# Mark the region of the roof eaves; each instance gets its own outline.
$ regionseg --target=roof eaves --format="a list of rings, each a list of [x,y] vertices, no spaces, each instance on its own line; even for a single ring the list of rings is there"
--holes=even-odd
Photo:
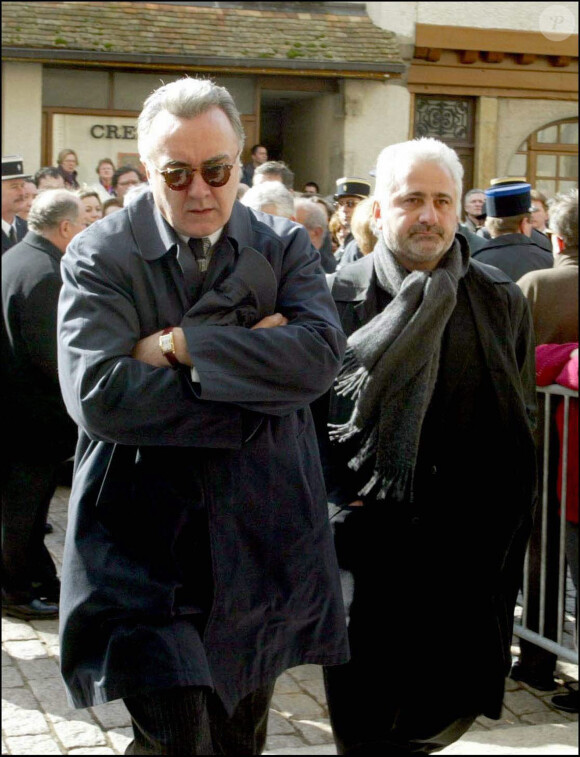
[[[97,52],[80,50],[59,50],[39,48],[21,48],[2,46],[2,61],[13,61],[31,60],[44,63],[80,63],[93,66],[106,64],[134,68],[165,67],[192,70],[205,70],[226,69],[230,71],[238,70],[242,73],[248,73],[269,71],[280,72],[291,72],[295,75],[330,75],[368,78],[375,74],[379,79],[391,75],[396,78],[406,70],[406,64],[398,62],[371,63],[340,61],[320,61],[303,59],[289,60],[254,58],[203,57],[156,55],[149,55],[126,53]]]

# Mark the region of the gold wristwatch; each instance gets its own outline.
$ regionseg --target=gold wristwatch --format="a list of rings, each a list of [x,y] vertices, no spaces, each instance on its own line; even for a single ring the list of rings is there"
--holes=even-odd
[[[162,353],[173,369],[177,369],[180,365],[176,355],[173,333],[174,327],[170,327],[163,330],[159,338],[159,345]]]

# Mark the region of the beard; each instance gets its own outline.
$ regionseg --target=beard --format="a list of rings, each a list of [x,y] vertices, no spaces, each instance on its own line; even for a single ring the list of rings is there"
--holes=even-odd
[[[455,235],[455,228],[451,231],[447,231],[440,225],[427,226],[422,224],[415,224],[403,233],[398,233],[387,227],[384,228],[384,235],[387,246],[396,257],[417,264],[431,263],[439,261],[451,246]]]

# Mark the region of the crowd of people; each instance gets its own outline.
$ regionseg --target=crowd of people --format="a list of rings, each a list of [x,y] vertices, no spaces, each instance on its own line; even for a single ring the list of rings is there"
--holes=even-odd
[[[69,149],[63,149],[58,154],[56,166],[45,166],[40,168],[33,174],[24,173],[22,165],[19,174],[12,173],[15,162],[23,163],[21,156],[11,156],[3,159],[2,192],[3,243],[2,254],[16,241],[20,241],[24,237],[26,226],[22,222],[26,222],[33,202],[37,195],[47,189],[65,189],[75,193],[82,201],[81,215],[84,226],[88,226],[113,212],[122,209],[125,196],[131,188],[145,183],[145,178],[139,170],[132,166],[126,165],[115,168],[114,162],[109,158],[99,159],[96,169],[97,179],[94,184],[79,184],[77,171],[78,159],[76,151]]]
[[[293,171],[284,162],[269,160],[267,146],[253,145],[249,164],[243,166],[244,129],[230,93],[207,80],[183,79],[161,87],[148,98],[138,119],[138,148],[145,173],[101,159],[96,186],[78,186],[76,151],[61,150],[56,165],[27,175],[20,157],[2,158],[3,293],[3,364],[12,437],[4,458],[2,611],[25,620],[60,617],[62,674],[70,702],[80,708],[122,698],[131,715],[134,735],[127,754],[261,754],[265,741],[268,710],[276,677],[290,666],[322,664],[331,723],[339,754],[427,754],[459,739],[479,715],[500,718],[516,601],[536,509],[542,446],[537,437],[536,345],[560,344],[556,380],[573,384],[578,342],[577,190],[548,201],[522,177],[497,178],[488,188],[463,191],[463,169],[456,153],[442,142],[426,138],[387,146],[376,159],[375,185],[356,175],[337,178],[332,196],[323,196],[314,180],[295,190]],[[76,456],[61,578],[44,543],[47,513],[63,462]],[[568,508],[568,562],[578,565],[578,504]],[[524,647],[514,675],[537,683],[539,674]],[[577,712],[577,692],[572,692],[554,705]],[[470,674],[458,688],[453,673],[470,658]],[[569,466],[569,488],[577,490],[577,466]],[[563,484],[555,476],[554,510]],[[412,618],[415,606],[421,606],[424,624]],[[542,377],[551,358],[542,352]]]

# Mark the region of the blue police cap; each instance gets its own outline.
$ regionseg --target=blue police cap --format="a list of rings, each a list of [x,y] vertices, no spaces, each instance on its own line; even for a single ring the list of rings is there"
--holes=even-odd
[[[512,184],[499,184],[491,187],[485,191],[485,211],[487,216],[499,218],[515,216],[531,212],[531,185],[528,183],[514,183]]]

